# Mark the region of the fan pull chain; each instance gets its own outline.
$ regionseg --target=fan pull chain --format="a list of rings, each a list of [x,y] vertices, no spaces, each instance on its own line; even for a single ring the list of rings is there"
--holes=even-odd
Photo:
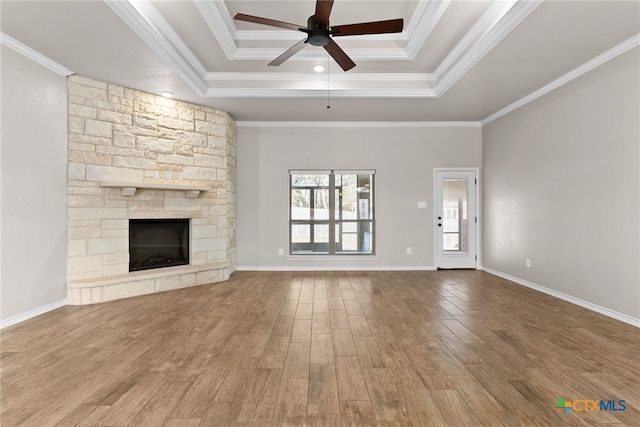
[[[329,55],[327,55],[327,106],[326,108],[328,109],[332,108],[330,106],[330,78],[329,74],[330,66],[330,62]]]

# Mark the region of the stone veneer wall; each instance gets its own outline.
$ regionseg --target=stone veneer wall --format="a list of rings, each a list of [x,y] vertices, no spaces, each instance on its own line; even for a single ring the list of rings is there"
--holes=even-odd
[[[236,129],[234,120],[224,112],[78,76],[70,76],[68,84],[68,229],[67,283],[69,304],[85,304],[226,280],[235,268],[236,256],[236,164]],[[129,220],[141,218],[191,218],[190,265],[129,273],[128,232]],[[187,197],[187,191],[177,190],[138,189],[134,196],[123,196],[120,188],[102,188],[101,183],[107,181],[201,186],[212,188],[195,198]]]

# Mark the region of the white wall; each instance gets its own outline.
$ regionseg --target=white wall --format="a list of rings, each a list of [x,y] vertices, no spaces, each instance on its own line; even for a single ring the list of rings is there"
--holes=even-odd
[[[63,303],[66,293],[66,162],[67,131],[66,120],[67,87],[66,78],[56,74],[3,46],[2,50],[1,89],[1,198],[2,202],[1,209],[1,292],[0,320],[4,321],[47,306]]]
[[[633,318],[640,319],[640,87],[639,51],[634,49],[541,98],[485,126],[483,130],[484,204],[483,241],[483,266]],[[525,268],[525,258],[531,259],[531,268]]]
[[[481,167],[481,127],[333,127],[324,125],[303,127],[252,127],[238,122],[238,268],[276,268],[280,269],[325,268],[422,268],[433,267],[433,167]],[[289,169],[376,169],[376,260],[309,261],[288,260],[278,254],[279,247],[288,252],[288,237]],[[417,201],[427,201],[428,209],[417,209]],[[407,246],[412,248],[412,255],[406,255]]]

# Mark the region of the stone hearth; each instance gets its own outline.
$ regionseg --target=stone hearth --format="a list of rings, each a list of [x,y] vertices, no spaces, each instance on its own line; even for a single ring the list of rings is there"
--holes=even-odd
[[[234,120],[224,112],[78,76],[71,76],[69,80],[68,129],[68,218],[67,283],[69,304],[86,304],[227,280],[235,268],[235,245],[236,205],[235,182],[236,133]],[[190,264],[129,273],[129,219],[190,218]]]

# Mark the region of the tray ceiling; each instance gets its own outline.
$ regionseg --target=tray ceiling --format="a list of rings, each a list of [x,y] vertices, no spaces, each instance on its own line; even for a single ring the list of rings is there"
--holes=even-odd
[[[229,111],[236,120],[321,121],[479,121],[623,43],[626,50],[638,46],[640,7],[637,1],[545,1],[518,0],[430,1],[336,0],[331,15],[331,25],[403,18],[405,23],[403,33],[335,38],[358,66],[344,73],[321,47],[307,46],[278,68],[266,65],[304,37],[304,33],[232,20],[236,12],[304,25],[315,9],[315,0],[261,1],[163,1],[3,1],[1,26],[4,44],[25,45],[77,74],[155,93],[171,90],[177,98]],[[312,67],[318,64],[328,66],[328,72],[316,73]]]

